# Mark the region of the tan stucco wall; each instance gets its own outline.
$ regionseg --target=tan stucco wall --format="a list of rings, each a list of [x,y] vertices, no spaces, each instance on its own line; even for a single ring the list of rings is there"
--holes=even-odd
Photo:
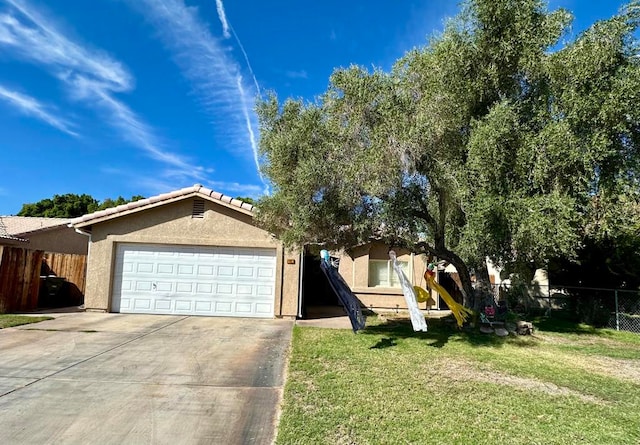
[[[160,244],[276,248],[276,282],[274,311],[276,316],[293,317],[297,314],[299,267],[299,254],[295,252],[285,252],[280,242],[276,240],[265,231],[252,225],[252,217],[219,204],[205,200],[205,218],[192,218],[193,198],[183,200],[92,225],[87,270],[87,279],[85,297],[85,306],[87,310],[110,310],[110,297],[112,293],[112,272],[115,261],[116,247],[118,243],[153,243]],[[287,259],[294,259],[295,265],[286,264]]]
[[[71,254],[80,254],[85,255],[87,254],[89,238],[85,235],[77,233],[74,229],[67,227],[61,227],[45,231],[32,233],[25,236],[30,241],[26,245],[29,249],[36,250],[42,250],[46,252],[51,252]]]
[[[299,251],[284,249],[283,254],[284,257],[281,284],[282,282],[282,299],[281,312],[283,317],[293,317],[298,315],[299,293],[299,289],[301,276],[300,265],[300,260],[301,256]]]
[[[371,243],[366,245],[357,247],[348,252],[341,252],[340,258],[339,272],[361,302],[366,306],[374,310],[379,309],[393,310],[407,308],[406,302],[401,289],[397,288],[369,287],[369,259],[388,260],[389,245],[381,243]],[[398,261],[407,261],[412,274],[408,277],[412,285],[426,286],[423,276],[428,259],[425,255],[413,255],[408,251],[401,249],[395,249]],[[439,305],[439,298],[437,292],[430,292],[435,304],[427,308],[427,303],[418,303],[422,309],[437,309]]]

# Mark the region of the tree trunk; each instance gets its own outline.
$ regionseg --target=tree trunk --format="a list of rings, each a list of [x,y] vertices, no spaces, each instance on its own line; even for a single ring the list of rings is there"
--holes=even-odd
[[[439,257],[448,261],[455,267],[458,272],[459,277],[463,287],[461,290],[463,294],[463,306],[476,310],[476,300],[475,290],[472,284],[470,273],[469,269],[464,261],[454,254],[448,257],[443,251],[444,255],[439,255]]]
[[[477,310],[479,309],[475,306],[479,305],[480,299],[476,297],[475,290],[472,284],[469,268],[463,260],[459,256],[445,248],[438,249],[431,246],[424,242],[420,242],[414,247],[418,247],[418,253],[427,253],[449,262],[456,268],[463,288],[460,289],[463,295],[463,306]]]
[[[486,260],[481,263],[482,265],[478,268],[476,276],[476,307],[472,308],[477,311],[482,309],[485,305],[494,303],[493,291],[486,262]]]

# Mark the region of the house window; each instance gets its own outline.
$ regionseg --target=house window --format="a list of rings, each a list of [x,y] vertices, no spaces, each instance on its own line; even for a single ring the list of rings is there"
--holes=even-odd
[[[369,287],[376,287],[397,288],[401,287],[399,278],[393,268],[391,260],[369,260]],[[409,263],[405,261],[398,261],[398,264],[407,276],[410,277],[409,268]]]

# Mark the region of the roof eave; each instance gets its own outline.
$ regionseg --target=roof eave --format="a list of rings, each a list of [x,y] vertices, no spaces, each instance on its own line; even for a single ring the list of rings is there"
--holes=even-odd
[[[141,206],[139,200],[136,205],[119,211],[115,209],[133,204],[131,203],[105,210],[106,213],[98,217],[90,218],[82,220],[83,217],[77,218],[69,222],[68,226],[79,229],[87,227],[107,221],[165,205],[173,203],[194,197],[204,198],[211,202],[252,217],[254,216],[254,212],[242,206],[242,202],[220,194],[220,198],[212,196],[214,192],[211,194],[203,193],[199,191],[194,191],[189,193],[166,199],[154,199],[159,197],[147,198],[141,201],[147,200],[150,202]]]

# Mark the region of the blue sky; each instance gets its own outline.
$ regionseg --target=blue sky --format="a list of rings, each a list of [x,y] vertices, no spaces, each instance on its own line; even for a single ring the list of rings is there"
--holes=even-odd
[[[444,0],[387,1],[369,0],[306,2],[287,0],[260,1],[252,0],[0,0],[0,215],[17,214],[22,204],[65,193],[90,194],[99,200],[134,195],[152,195],[199,183],[231,196],[260,196],[267,188],[257,169],[256,149],[259,137],[253,101],[258,93],[273,89],[280,98],[293,97],[311,100],[326,89],[329,75],[335,68],[356,64],[387,69],[410,48],[424,44],[428,36],[442,29],[444,21],[458,12],[457,2]],[[595,20],[616,14],[623,1],[550,0],[550,8],[565,7],[575,13],[574,32],[579,32]]]

